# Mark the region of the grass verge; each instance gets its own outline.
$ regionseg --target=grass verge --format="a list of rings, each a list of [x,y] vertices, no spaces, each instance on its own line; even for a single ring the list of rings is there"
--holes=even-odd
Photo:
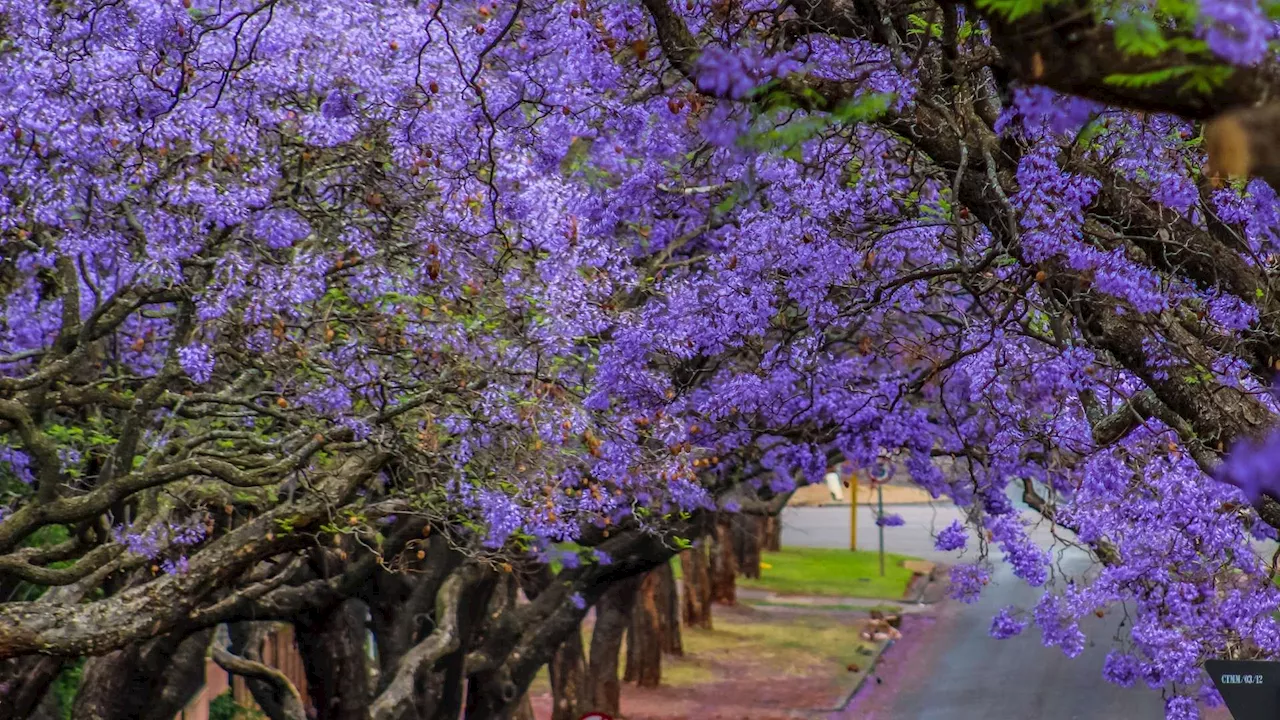
[[[902,598],[913,575],[902,563],[913,558],[886,552],[884,577],[880,575],[878,552],[812,548],[786,548],[781,551],[762,554],[761,579],[739,579],[740,586],[788,595],[836,596],[898,600]]]

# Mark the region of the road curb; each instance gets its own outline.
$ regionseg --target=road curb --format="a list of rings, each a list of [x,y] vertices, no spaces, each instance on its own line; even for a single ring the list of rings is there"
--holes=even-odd
[[[936,563],[934,567],[927,576],[921,575],[911,581],[912,585],[919,583],[918,591],[912,593],[911,584],[908,588],[907,600],[918,605],[932,605],[938,603],[942,598],[940,572],[947,567]],[[918,582],[918,578],[924,578],[922,582]]]
[[[888,650],[896,642],[892,638],[882,643],[872,657],[863,676],[845,696],[843,700],[834,708],[816,709],[807,712],[812,716],[816,715],[825,716],[846,711],[863,686],[875,675],[875,670],[881,659]]]

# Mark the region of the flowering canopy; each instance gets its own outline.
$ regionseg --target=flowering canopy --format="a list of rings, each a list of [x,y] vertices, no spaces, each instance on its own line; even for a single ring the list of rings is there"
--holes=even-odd
[[[89,0],[2,3],[0,23],[0,586],[80,586],[64,612],[120,620],[109,629],[58,630],[33,602],[0,604],[0,656],[101,652],[176,626],[179,616],[221,622],[220,593],[264,582],[265,566],[320,538],[374,548],[424,518],[482,557],[549,559],[551,542],[591,543],[628,524],[655,529],[704,508],[736,508],[820,478],[839,455],[865,466],[892,450],[924,489],[976,511],[982,558],[955,568],[953,594],[971,600],[991,576],[985,549],[994,544],[1023,581],[1048,586],[1052,557],[1031,542],[1013,496],[1072,533],[1103,565],[1093,578],[1048,589],[1036,608],[1003,608],[991,632],[1005,638],[1032,624],[1070,655],[1084,646],[1077,619],[1121,602],[1132,606],[1132,631],[1108,662],[1107,679],[1170,690],[1169,716],[1184,716],[1203,684],[1204,658],[1280,655],[1279,595],[1253,545],[1280,525],[1280,480],[1266,460],[1242,453],[1214,480],[1221,453],[1270,429],[1278,408],[1268,389],[1280,349],[1280,296],[1273,291],[1280,200],[1263,180],[1209,187],[1199,121],[1264,97],[1274,27],[1257,5],[1219,0],[1194,8],[1086,8],[1076,27],[1040,33],[1059,4],[705,0],[531,0],[513,3]],[[957,524],[938,536],[939,549],[964,550],[968,533]],[[124,578],[106,598],[74,604],[104,578]],[[595,596],[575,585],[563,591],[578,613]]]

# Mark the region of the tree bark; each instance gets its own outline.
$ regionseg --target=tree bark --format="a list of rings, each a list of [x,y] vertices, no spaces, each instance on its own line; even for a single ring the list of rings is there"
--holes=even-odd
[[[143,645],[134,645],[91,659],[86,663],[72,708],[71,717],[82,720],[171,720],[189,701],[204,683],[206,652],[214,630],[208,629],[184,636],[173,634],[161,637]]]
[[[586,669],[585,655],[580,630],[575,630],[561,645],[549,666],[553,705],[551,720],[578,720],[581,714],[580,707],[584,704],[583,695],[585,688],[584,677]]]
[[[782,525],[780,516],[776,515],[770,515],[765,518],[761,545],[763,550],[769,552],[777,552],[781,550]]]
[[[32,656],[0,661],[0,718],[25,718],[32,714],[41,703],[53,682],[63,668],[64,658],[41,656]]]
[[[633,576],[612,583],[596,603],[596,621],[590,644],[590,654],[587,671],[584,711],[617,715],[620,711],[620,684],[618,674],[619,656],[624,634],[627,628],[641,578]]]
[[[660,608],[660,618],[662,626],[663,636],[662,648],[665,653],[675,656],[683,656],[683,647],[680,622],[680,608],[679,599],[672,561],[669,561],[655,570],[660,576],[659,598],[662,602]]]
[[[627,635],[627,661],[624,681],[636,683],[638,687],[657,688],[661,680],[661,657],[666,638],[662,621],[668,594],[662,583],[661,566],[644,575],[637,591]]]
[[[306,614],[295,623],[298,648],[302,657],[310,700],[317,713],[317,720],[364,720],[372,698],[369,659],[366,648],[365,607],[360,601],[348,600],[328,611]]]
[[[763,516],[739,514],[734,516],[732,521],[734,554],[738,572],[744,577],[758,579],[760,575],[761,548],[764,532]]]
[[[531,700],[526,692],[518,705],[517,709],[513,716],[513,720],[537,720],[533,708]]]
[[[732,539],[732,524],[728,517],[717,518],[714,534],[709,549],[709,572],[712,601],[719,604],[732,605],[736,604],[736,561]]]
[[[712,595],[706,544],[705,540],[699,540],[693,547],[681,553],[680,560],[682,573],[683,595],[682,616],[685,626],[712,630],[712,615],[711,611]]]

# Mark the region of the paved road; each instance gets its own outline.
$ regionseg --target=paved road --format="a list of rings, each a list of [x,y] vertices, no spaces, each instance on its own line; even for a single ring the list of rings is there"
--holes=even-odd
[[[1025,608],[1033,606],[1043,590],[1029,587],[1000,565],[980,601],[972,606],[949,601],[930,617],[910,616],[903,641],[890,650],[879,673],[884,684],[868,686],[840,718],[864,720],[1139,720],[1163,718],[1163,702],[1158,693],[1145,689],[1122,689],[1101,678],[1101,666],[1122,620],[1116,610],[1103,619],[1092,618],[1081,626],[1090,642],[1081,656],[1070,660],[1058,650],[1042,647],[1038,631],[1030,627],[1023,636],[1000,641],[987,636],[991,619],[1001,606],[1010,604]],[[964,560],[959,554],[934,551],[931,535],[961,515],[953,505],[893,506],[892,510],[905,518],[906,526],[885,529],[886,549],[948,563]],[[783,546],[848,547],[848,506],[786,509],[783,516]],[[1054,547],[1056,570],[1069,575],[1086,572],[1090,565],[1084,553],[1055,544],[1047,527],[1038,527],[1034,535],[1044,547]],[[860,508],[859,545],[874,550],[877,532],[869,508]]]

